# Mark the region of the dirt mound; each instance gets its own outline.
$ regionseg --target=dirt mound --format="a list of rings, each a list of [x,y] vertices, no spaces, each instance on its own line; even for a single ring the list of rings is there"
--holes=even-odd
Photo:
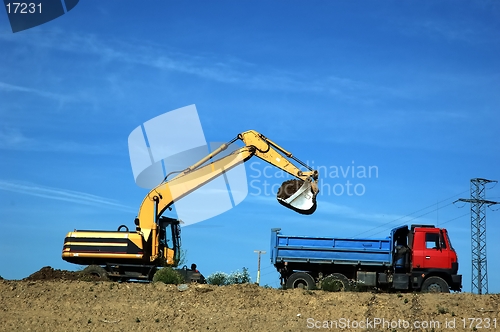
[[[50,265],[42,268],[38,271],[23,279],[27,281],[48,280],[81,280],[83,275],[79,272],[75,272],[63,270],[53,269]]]
[[[0,280],[0,331],[182,331],[308,331],[317,329],[339,331],[474,331],[488,324],[488,331],[498,331],[500,327],[500,295],[446,294],[423,294],[413,293],[393,294],[362,292],[336,292],[269,289],[250,284],[226,286],[219,286],[192,284],[185,289],[159,283],[141,283],[91,282],[60,280],[16,281]]]

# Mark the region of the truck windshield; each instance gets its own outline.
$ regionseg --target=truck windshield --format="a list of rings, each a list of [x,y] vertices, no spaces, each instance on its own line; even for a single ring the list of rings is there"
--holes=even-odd
[[[443,231],[443,232],[445,235],[447,241],[451,250],[455,250],[454,249],[451,243],[450,239],[446,230]]]

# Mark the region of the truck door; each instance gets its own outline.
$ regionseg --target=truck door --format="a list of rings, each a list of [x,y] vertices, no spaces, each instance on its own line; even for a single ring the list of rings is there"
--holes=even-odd
[[[446,243],[443,238],[439,229],[434,228],[428,229],[425,228],[415,229],[415,237],[413,255],[413,267],[420,269],[431,269],[435,268],[442,269],[450,268],[449,252]]]

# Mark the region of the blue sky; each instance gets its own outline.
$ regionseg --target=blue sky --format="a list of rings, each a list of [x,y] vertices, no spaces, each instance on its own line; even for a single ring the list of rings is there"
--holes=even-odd
[[[244,202],[224,214],[182,229],[182,241],[189,263],[196,262],[204,274],[248,267],[254,279],[257,268],[256,249],[269,251],[270,229],[279,226],[284,234],[350,237],[385,237],[391,228],[406,223],[434,223],[447,228],[458,253],[465,291],[470,290],[470,207],[450,204],[456,199],[469,196],[469,179],[479,177],[500,180],[498,135],[500,94],[500,5],[494,1],[467,2],[463,1],[404,2],[278,1],[158,2],[123,1],[85,2],[63,16],[39,27],[12,34],[5,11],[0,13],[0,206],[4,236],[0,242],[0,275],[6,278],[23,278],[45,265],[65,269],[79,268],[60,259],[64,235],[75,228],[112,230],[122,223],[131,226],[146,191],[135,184],[128,154],[127,139],[132,130],[153,117],[184,106],[196,104],[207,141],[223,142],[248,129],[257,130],[309,163],[329,170],[375,166],[372,176],[322,174],[323,188],[315,215],[302,216],[280,206],[271,195],[258,194],[264,180],[277,184],[285,179],[264,179],[258,175],[265,165],[255,158],[246,164],[250,192]],[[488,211],[489,291],[499,292],[500,265],[495,258],[500,251],[496,235],[500,230],[500,212]],[[261,283],[278,286],[278,275],[264,254]],[[487,190],[487,198],[500,201],[499,186]],[[347,194],[347,182],[363,191],[363,195]]]

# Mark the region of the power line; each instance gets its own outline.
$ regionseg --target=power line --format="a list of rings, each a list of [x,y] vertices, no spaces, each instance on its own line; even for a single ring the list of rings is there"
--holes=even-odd
[[[462,215],[449,220],[442,223],[440,224],[443,225],[449,222],[459,219],[468,215],[470,214],[468,213]]]
[[[357,235],[354,236],[357,237],[363,234],[371,232],[374,230],[401,220],[417,213],[428,209],[432,207],[436,206],[436,204],[432,204],[428,206],[401,217],[398,218],[383,224],[377,226],[373,228],[357,234]],[[438,210],[444,208],[453,204],[453,202],[443,206],[439,206],[439,207],[433,210],[418,216],[406,221],[405,223],[407,223],[411,221],[422,217]],[[464,190],[466,191],[461,192],[450,197],[437,202],[438,204],[449,200],[455,197],[467,192],[469,190]],[[375,235],[386,231],[386,229],[385,229],[371,235]]]
[[[468,213],[462,215],[446,221],[439,224],[442,225],[443,225],[447,223],[461,218],[470,214]],[[417,219],[421,216],[417,217],[416,217],[412,219],[406,222],[409,222],[413,220]],[[379,231],[381,232],[374,233],[373,235],[379,234],[383,232],[383,231]],[[401,225],[399,226],[403,226],[405,225]],[[453,203],[449,204],[450,205]],[[433,212],[435,211],[430,211]],[[385,231],[387,230],[383,230]]]

